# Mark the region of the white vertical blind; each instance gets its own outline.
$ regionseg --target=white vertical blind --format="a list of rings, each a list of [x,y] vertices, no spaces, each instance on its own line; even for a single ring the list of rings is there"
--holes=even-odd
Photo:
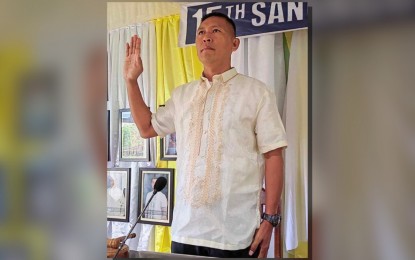
[[[145,102],[149,105],[151,110],[155,112],[156,104],[156,41],[154,24],[150,23],[143,23],[129,26],[110,31],[108,35],[108,58],[109,64],[108,68],[109,78],[109,100],[108,105],[111,112],[110,125],[111,141],[110,145],[111,161],[107,167],[122,167],[131,168],[130,218],[130,223],[114,222],[108,222],[108,237],[115,237],[124,236],[129,230],[137,218],[139,186],[138,188],[138,182],[139,167],[154,167],[155,163],[156,149],[156,144],[154,138],[150,139],[150,154],[151,162],[119,162],[119,109],[129,108],[126,86],[123,77],[123,67],[125,59],[125,45],[135,33],[142,39],[141,57],[143,62],[144,70],[138,81],[139,86]],[[140,240],[140,234],[149,235],[148,232],[140,232],[142,225],[138,224],[133,232],[137,233],[137,238],[128,240],[127,243],[131,249],[137,249],[139,240],[144,243],[148,243],[148,238],[143,238]],[[140,245],[140,250],[145,247],[148,245]]]

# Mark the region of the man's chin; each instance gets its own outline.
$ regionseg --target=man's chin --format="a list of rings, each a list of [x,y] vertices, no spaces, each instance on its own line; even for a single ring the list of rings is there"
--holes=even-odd
[[[204,57],[200,58],[200,60],[203,65],[205,65],[213,63],[214,59],[213,57]]]

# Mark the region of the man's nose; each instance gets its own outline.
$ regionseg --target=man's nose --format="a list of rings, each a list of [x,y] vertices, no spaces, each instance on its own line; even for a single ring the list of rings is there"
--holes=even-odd
[[[210,35],[208,34],[207,33],[203,39],[203,42],[211,42],[212,40]]]

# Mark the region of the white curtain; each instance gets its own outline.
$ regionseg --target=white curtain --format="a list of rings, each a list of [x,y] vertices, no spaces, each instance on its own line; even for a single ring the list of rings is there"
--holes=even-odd
[[[293,31],[291,44],[285,108],[285,123],[288,142],[288,146],[285,152],[285,188],[283,208],[285,221],[283,222],[284,238],[286,250],[291,250],[297,248],[299,241],[308,241],[308,209],[307,205],[308,197],[308,139],[307,132],[308,128],[307,121],[308,74],[307,45],[307,36],[308,30]]]
[[[276,94],[279,113],[283,119],[287,131],[288,147],[285,152],[285,179],[283,201],[283,239],[286,251],[297,248],[299,241],[308,241],[307,200],[307,162],[308,158],[307,149],[307,30],[293,31],[290,55],[288,81],[286,80],[282,33],[247,38],[241,39],[240,48],[232,55],[232,64],[238,72],[258,79],[267,84]],[[267,257],[274,257],[274,241],[272,239]]]
[[[239,48],[232,56],[232,66],[236,68],[239,73],[253,77],[263,82],[276,93],[279,112],[282,118],[285,98],[286,82],[284,57],[283,42],[283,38],[282,33],[279,33],[242,39]],[[272,258],[274,257],[274,235],[273,233],[267,257]]]
[[[150,153],[151,162],[119,162],[119,109],[129,108],[127,93],[125,83],[123,79],[123,68],[125,57],[125,44],[130,41],[131,36],[137,34],[142,40],[141,54],[143,62],[144,70],[143,74],[138,79],[139,86],[145,102],[149,105],[152,112],[156,110],[156,41],[154,23],[143,23],[113,30],[108,33],[108,82],[109,100],[106,108],[110,110],[110,135],[111,133],[110,148],[111,160],[107,165],[109,168],[114,167],[131,168],[130,214],[130,223],[116,222],[107,222],[107,237],[112,238],[126,235],[134,223],[137,217],[138,201],[138,196],[139,192],[138,185],[138,176],[140,167],[154,167],[155,163],[155,151],[156,146],[154,138],[150,139]],[[137,234],[137,238],[128,240],[127,243],[131,249],[137,249],[142,225],[138,224],[133,232]],[[141,239],[148,244],[148,239]]]

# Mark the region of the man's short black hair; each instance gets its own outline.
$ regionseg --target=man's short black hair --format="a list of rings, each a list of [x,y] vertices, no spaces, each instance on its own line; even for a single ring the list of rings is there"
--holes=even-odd
[[[231,19],[226,15],[222,13],[217,12],[214,12],[204,15],[201,20],[202,22],[207,19],[211,17],[219,17],[223,18],[232,26],[235,37],[236,35],[236,26],[233,20]]]

